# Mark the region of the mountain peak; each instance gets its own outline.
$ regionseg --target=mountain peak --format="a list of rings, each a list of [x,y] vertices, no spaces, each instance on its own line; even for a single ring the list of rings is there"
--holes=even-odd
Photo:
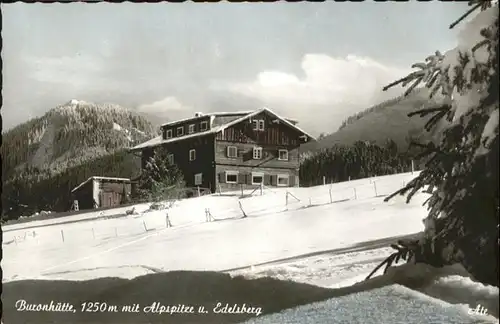
[[[83,163],[101,156],[111,154],[115,152],[140,143],[157,135],[157,130],[146,118],[131,110],[116,104],[99,104],[73,99],[64,104],[53,108],[43,116],[20,125],[4,134],[3,156],[8,156],[10,159],[4,163],[5,169],[11,171],[27,166],[36,167],[40,169],[62,170],[73,165]]]

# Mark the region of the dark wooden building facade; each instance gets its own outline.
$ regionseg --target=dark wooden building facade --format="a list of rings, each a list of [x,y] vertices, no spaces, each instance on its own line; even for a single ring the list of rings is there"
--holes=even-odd
[[[154,149],[163,146],[169,153],[169,157],[179,168],[183,172],[187,187],[196,187],[208,188],[213,192],[219,190],[224,191],[241,189],[242,185],[246,188],[263,185],[268,186],[299,186],[299,149],[300,145],[315,138],[298,128],[296,121],[283,118],[268,109],[264,108],[256,111],[233,113],[218,113],[204,114],[198,113],[192,118],[173,122],[162,125],[162,135],[131,149],[133,151],[141,151],[142,167],[152,154]]]
[[[124,194],[130,196],[131,190],[131,180],[126,178],[103,177],[97,176],[93,176],[80,184],[71,191],[74,200],[78,201],[78,206],[79,210],[97,208],[115,207],[121,205],[125,199]]]

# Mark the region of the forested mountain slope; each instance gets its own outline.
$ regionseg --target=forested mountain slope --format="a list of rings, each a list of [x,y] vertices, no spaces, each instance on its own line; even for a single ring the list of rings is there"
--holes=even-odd
[[[425,133],[423,129],[428,118],[412,118],[408,117],[408,113],[433,105],[440,99],[429,99],[429,91],[426,89],[420,89],[415,91],[406,97],[401,96],[381,103],[367,109],[348,118],[336,132],[321,137],[318,142],[305,144],[301,147],[301,151],[315,151],[321,149],[333,147],[335,145],[345,145],[350,146],[359,141],[365,141],[383,145],[389,140],[393,140],[401,150],[405,150],[408,146],[410,137],[416,139],[425,137]]]
[[[3,134],[2,156],[3,160],[3,173],[6,178],[16,169],[29,168],[48,169],[56,173],[89,160],[112,153],[118,150],[135,145],[154,136],[157,132],[154,126],[148,120],[132,111],[117,105],[109,104],[97,104],[73,100],[47,112],[44,116],[33,119],[14,128]]]
[[[2,157],[3,195],[2,193],[3,213],[14,218],[41,210],[63,211],[69,208],[71,199],[70,190],[91,176],[133,177],[140,172],[140,161],[138,157],[126,152],[127,148],[152,138],[158,134],[157,128],[144,117],[129,109],[113,104],[98,104],[74,100],[51,110],[41,117],[33,119],[14,128],[3,134]]]

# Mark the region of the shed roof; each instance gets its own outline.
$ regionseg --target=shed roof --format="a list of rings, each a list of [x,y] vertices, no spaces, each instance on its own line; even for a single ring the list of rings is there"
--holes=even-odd
[[[129,182],[132,181],[128,178],[109,177],[99,176],[92,176],[71,190],[71,194],[72,193],[80,188],[87,183],[92,180],[108,180],[125,182]]]

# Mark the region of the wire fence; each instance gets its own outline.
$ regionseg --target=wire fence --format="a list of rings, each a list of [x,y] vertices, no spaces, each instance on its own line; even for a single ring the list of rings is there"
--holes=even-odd
[[[163,230],[167,231],[189,226],[195,226],[205,223],[209,223],[295,211],[302,209],[344,202],[384,197],[391,194],[405,186],[416,175],[406,174],[402,175],[358,180],[306,188],[265,188],[255,191],[252,195],[232,196],[205,195],[194,199],[183,199],[170,204],[170,208],[159,210],[145,210],[120,217],[49,226],[25,230],[21,229],[4,233],[3,244],[20,248],[38,244],[49,245],[72,244],[96,246],[119,240],[126,240],[133,237]]]

